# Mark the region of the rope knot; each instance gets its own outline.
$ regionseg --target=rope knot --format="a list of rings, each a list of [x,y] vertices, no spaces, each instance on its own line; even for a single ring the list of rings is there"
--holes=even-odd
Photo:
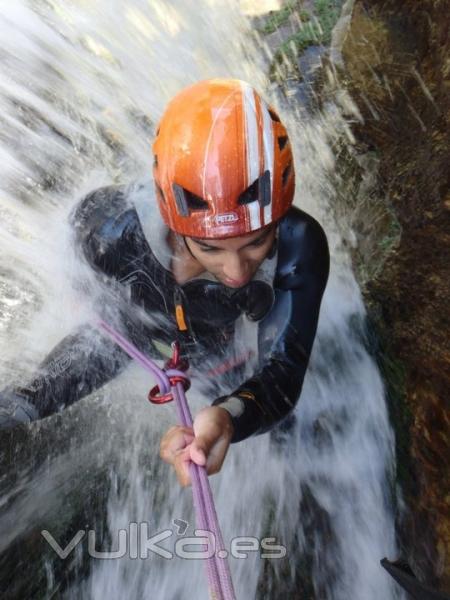
[[[155,385],[148,393],[148,400],[155,404],[163,404],[173,400],[173,395],[170,388],[177,386],[178,382],[182,384],[185,392],[190,388],[190,380],[184,372],[189,368],[188,360],[180,358],[180,346],[178,342],[174,342],[172,345],[173,355],[165,364],[163,371],[165,378],[165,389],[161,390],[159,385]]]

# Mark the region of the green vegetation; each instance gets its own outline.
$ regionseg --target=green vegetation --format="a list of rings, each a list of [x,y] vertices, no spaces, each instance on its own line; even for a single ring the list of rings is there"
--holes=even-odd
[[[401,226],[393,210],[388,208],[389,215],[391,217],[388,230],[386,233],[378,243],[379,247],[383,252],[383,263],[389,253],[398,246],[401,235]]]
[[[284,66],[288,72],[296,72],[294,59],[308,47],[329,44],[331,40],[331,32],[339,17],[342,0],[316,0],[312,3],[312,7],[307,10],[303,0],[287,0],[281,9],[270,13],[264,25],[259,31],[265,35],[271,34],[287,23],[290,17],[295,13],[297,17],[297,30],[284,40],[275,53],[271,71],[272,77],[280,66]]]
[[[293,58],[294,52],[295,50],[297,55],[310,46],[322,44],[322,33],[318,20],[307,22],[302,29],[288,38],[280,47],[277,53],[282,53],[286,54],[287,58]]]
[[[297,55],[310,46],[315,45],[325,45],[330,43],[332,30],[338,19],[340,10],[340,3],[336,0],[316,0],[314,10],[309,19],[299,31],[289,37],[280,47],[277,52],[286,54],[287,58],[294,58],[294,48]]]
[[[287,22],[292,13],[296,12],[302,21],[306,21],[311,17],[307,11],[301,9],[302,2],[299,0],[288,0],[283,8],[277,11],[272,11],[265,24],[260,30],[261,33],[266,34],[271,34]]]
[[[316,0],[315,5],[315,11],[322,29],[324,38],[329,41],[331,38],[331,32],[339,17],[342,3],[340,0]]]

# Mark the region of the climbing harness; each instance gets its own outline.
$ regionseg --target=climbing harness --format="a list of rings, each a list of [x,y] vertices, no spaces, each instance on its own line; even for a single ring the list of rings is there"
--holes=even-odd
[[[211,557],[206,559],[206,566],[209,590],[211,600],[236,600],[227,557],[229,552],[225,549],[207,473],[205,467],[190,462],[189,467],[192,483],[194,504],[198,529],[210,532],[215,543],[215,552]],[[173,343],[173,354],[163,369],[137,349],[134,345],[104,321],[100,320],[97,326],[108,334],[126,353],[156,378],[157,384],[149,391],[149,400],[156,404],[160,404],[175,400],[179,421],[183,426],[192,428],[193,422],[185,394],[191,384],[186,373],[188,362],[180,358],[180,348],[178,343]]]

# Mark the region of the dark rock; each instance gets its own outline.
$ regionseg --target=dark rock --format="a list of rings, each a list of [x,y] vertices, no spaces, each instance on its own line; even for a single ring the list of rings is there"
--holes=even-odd
[[[376,250],[377,240],[363,250],[369,275],[364,282],[365,294],[380,333],[385,354],[402,364],[404,371],[403,394],[410,417],[397,426],[397,437],[407,434],[412,472],[405,490],[408,513],[402,527],[402,541],[416,570],[431,584],[440,583],[442,589],[450,590],[450,509],[449,492],[450,439],[448,401],[450,381],[449,313],[450,281],[450,110],[449,78],[450,14],[447,1],[439,0],[356,0],[350,25],[342,50],[346,84],[364,118],[364,123],[354,125],[354,132],[360,145],[376,153],[378,164],[378,186],[383,195],[386,211],[398,225],[395,243],[381,259]],[[367,238],[360,230],[359,239]]]

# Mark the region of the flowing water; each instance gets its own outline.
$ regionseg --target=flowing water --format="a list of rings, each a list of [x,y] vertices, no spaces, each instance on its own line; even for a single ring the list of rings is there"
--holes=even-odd
[[[95,280],[72,244],[66,216],[85,192],[105,184],[145,178],[151,167],[151,138],[166,101],[181,87],[204,77],[231,76],[248,80],[277,102],[264,74],[263,61],[267,53],[257,49],[239,4],[228,0],[97,0],[18,0],[0,3],[0,123],[0,377],[4,385],[26,380],[55,343],[94,313]],[[296,203],[319,219],[328,233],[333,265],[323,304],[317,337],[295,422],[283,430],[232,446],[221,474],[211,479],[226,543],[238,536],[276,539],[266,543],[286,546],[285,558],[261,558],[261,550],[248,552],[248,558],[229,558],[238,598],[324,598],[336,600],[386,600],[398,597],[378,560],[396,555],[392,508],[393,436],[388,420],[383,383],[367,347],[364,306],[351,269],[347,246],[352,233],[335,220],[333,140],[352,137],[340,107],[330,101],[318,116],[308,118],[291,100],[279,106],[294,142],[299,182]],[[158,439],[175,420],[171,407],[149,407],[144,399],[150,383],[138,367],[131,366],[124,374],[76,406],[27,429],[1,435],[0,558],[2,598],[108,598],[205,599],[207,592],[202,561],[156,555],[140,559],[136,529],[162,535],[159,546],[173,553],[176,542],[194,530],[190,491],[180,489],[170,469],[158,459]],[[63,548],[79,532],[80,541],[65,560],[60,559],[40,534],[46,529]],[[97,551],[118,549],[120,535],[129,541],[125,556],[109,560],[92,557],[94,540]],[[190,395],[194,411],[210,400],[194,390]],[[346,98],[347,114],[352,113],[352,103]]]

